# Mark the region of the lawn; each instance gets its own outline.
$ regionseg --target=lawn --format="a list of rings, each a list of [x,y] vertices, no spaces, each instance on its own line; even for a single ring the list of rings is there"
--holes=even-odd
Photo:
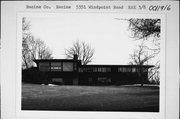
[[[158,112],[159,110],[159,88],[156,86],[146,86],[142,87],[138,86],[49,86],[45,85],[27,84],[23,84],[22,87],[22,110],[49,110],[78,111],[127,111]]]

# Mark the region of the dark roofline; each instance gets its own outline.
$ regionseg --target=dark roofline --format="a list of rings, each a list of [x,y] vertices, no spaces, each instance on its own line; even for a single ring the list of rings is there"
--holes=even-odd
[[[94,65],[82,65],[79,67],[137,67],[140,65],[106,65],[100,64],[96,64]],[[36,63],[43,62],[60,62],[58,61],[65,62],[70,62],[74,61],[72,62],[76,61],[73,59],[39,59],[35,60],[32,60]],[[142,65],[142,67],[145,67],[150,68],[155,66],[153,65]],[[77,60],[80,64],[81,62],[81,60]]]
[[[65,62],[76,61],[73,59],[39,59],[35,60],[32,60],[37,63],[40,62],[53,62],[51,61],[55,62],[54,61],[56,62],[61,61]],[[81,60],[76,60],[79,62],[81,62]]]
[[[139,67],[139,65],[103,65],[100,64],[96,65],[81,65],[81,67]],[[154,67],[154,65],[142,65],[142,67],[146,67],[151,68],[149,67]]]

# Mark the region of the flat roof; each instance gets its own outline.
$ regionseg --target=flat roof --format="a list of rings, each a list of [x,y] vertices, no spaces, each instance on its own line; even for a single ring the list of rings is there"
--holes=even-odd
[[[55,62],[53,61],[58,62],[69,62],[76,61],[73,59],[39,59],[35,60],[32,60],[37,63],[38,62]],[[77,60],[79,62],[81,62],[81,60]]]
[[[139,65],[109,65],[99,64],[96,64],[92,65],[81,65],[82,69],[84,66],[84,68],[89,67],[139,67]],[[32,60],[37,63],[42,62],[72,62],[76,61],[73,59],[39,59],[35,60]],[[154,65],[142,65],[142,67],[148,67],[146,68],[154,67]],[[77,60],[80,64],[81,60]]]
[[[101,64],[103,65],[99,64],[97,65],[81,65],[81,67],[139,67],[139,65],[105,65]],[[154,65],[142,65],[142,67],[146,67],[151,68],[149,67],[154,67]]]

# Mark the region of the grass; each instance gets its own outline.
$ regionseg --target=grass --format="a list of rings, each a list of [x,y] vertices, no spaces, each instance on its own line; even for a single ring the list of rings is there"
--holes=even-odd
[[[51,86],[43,85],[27,84],[23,84],[22,89],[22,109],[25,110],[49,110],[78,111],[127,111],[154,112],[158,112],[159,110],[159,88],[154,86],[147,86],[143,87],[137,86]]]

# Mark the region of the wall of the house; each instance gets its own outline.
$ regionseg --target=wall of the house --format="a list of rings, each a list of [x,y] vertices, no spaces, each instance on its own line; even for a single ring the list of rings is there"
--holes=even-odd
[[[109,84],[115,85],[132,84],[139,83],[143,81],[143,83],[148,83],[147,76],[148,78],[147,69],[149,68],[144,68],[142,72],[143,76],[142,74],[141,79],[138,72],[139,72],[139,68],[135,67],[129,67],[107,66],[109,67],[103,66],[83,66],[79,67],[78,72],[75,71],[75,66],[74,62],[55,62],[51,61],[53,62],[40,62],[38,66],[39,66],[39,70],[45,72],[49,72],[47,73],[46,73],[49,80],[50,79],[52,82],[56,83],[68,85],[111,85]]]
[[[87,66],[81,66],[83,67],[79,69],[79,84],[84,85],[119,85],[134,84],[141,83],[141,82],[145,83],[149,83],[147,76],[148,71],[147,68],[144,67],[142,71],[141,76],[139,74],[139,68],[137,67],[125,67],[119,66],[121,67],[115,66],[107,66],[109,67],[103,66],[91,66],[93,67]]]
[[[52,83],[54,83],[62,85],[64,84],[63,78],[52,78]]]
[[[39,62],[38,67],[39,65],[39,71],[40,71],[44,72],[47,77],[46,81],[47,80],[49,80],[50,83],[60,84],[71,85],[78,85],[78,80],[77,75],[74,71],[74,62],[59,62],[61,61],[57,62],[58,61],[52,62],[53,61],[49,62]]]
[[[53,62],[49,63],[51,65],[49,66],[51,71],[61,71],[62,69],[62,63],[60,62]]]
[[[78,85],[78,78],[74,78],[73,81],[73,85]]]
[[[73,70],[73,62],[40,62],[39,65],[39,71],[57,71],[72,72]]]

